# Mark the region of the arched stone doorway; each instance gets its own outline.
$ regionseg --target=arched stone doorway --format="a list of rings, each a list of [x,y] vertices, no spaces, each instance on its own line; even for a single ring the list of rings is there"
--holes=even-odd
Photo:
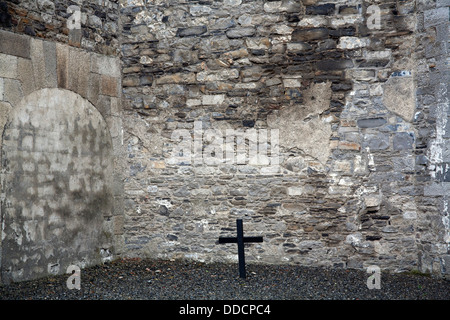
[[[67,267],[72,264],[83,267],[101,262],[103,252],[111,246],[112,236],[105,227],[105,222],[113,213],[113,194],[112,189],[113,157],[112,142],[107,125],[99,112],[90,102],[72,91],[54,88],[35,91],[27,96],[11,111],[2,136],[1,171],[2,184],[1,218],[2,228],[1,247],[1,268],[2,282],[26,280],[53,274],[65,273]]]

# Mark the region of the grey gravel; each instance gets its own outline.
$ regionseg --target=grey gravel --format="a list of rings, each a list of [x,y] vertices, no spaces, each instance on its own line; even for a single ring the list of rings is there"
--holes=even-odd
[[[303,267],[247,264],[247,279],[239,278],[237,264],[223,264],[219,263],[209,264],[195,262],[177,261],[130,259],[132,260],[118,260],[104,265],[87,268],[81,271],[81,290],[69,290],[65,284],[69,274],[0,286],[0,300],[7,300],[133,300],[215,300],[294,300],[298,299],[307,300],[311,299],[318,300],[328,299],[335,300],[446,300],[450,299],[450,281],[430,277],[411,273],[397,274],[381,272],[381,289],[368,289],[366,283],[369,274],[359,270]]]

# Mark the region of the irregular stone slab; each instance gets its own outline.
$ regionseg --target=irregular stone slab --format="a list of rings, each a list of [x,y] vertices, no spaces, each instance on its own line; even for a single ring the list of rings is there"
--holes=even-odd
[[[406,121],[411,122],[413,119],[415,111],[415,86],[414,81],[412,77],[390,77],[387,82],[383,86],[384,90],[382,100],[387,109],[403,118]]]
[[[292,36],[292,41],[296,42],[301,41],[307,41],[323,39],[328,38],[329,33],[327,28],[309,28],[305,29],[298,29],[293,31]]]
[[[246,27],[242,28],[235,28],[230,30],[226,32],[227,37],[232,39],[236,38],[249,37],[254,35],[255,33],[255,28],[251,27]]]
[[[386,119],[382,118],[372,118],[368,119],[361,119],[357,120],[357,123],[358,127],[363,128],[371,128],[378,127],[383,125],[387,122]]]
[[[196,26],[185,28],[179,28],[177,31],[177,36],[182,37],[192,36],[196,36],[201,35],[207,32],[207,27],[204,25],[200,26]]]
[[[334,13],[335,11],[335,4],[331,4],[329,3],[327,4],[320,5],[314,6],[307,6],[306,8],[306,12],[304,12],[308,15],[330,15]]]
[[[353,63],[351,59],[343,59],[337,60],[328,59],[324,60],[321,60],[316,63],[318,69],[325,71],[330,70],[341,70],[353,67]]]
[[[399,132],[394,135],[393,140],[393,146],[394,150],[399,150],[412,149],[414,141],[414,136],[407,132]]]

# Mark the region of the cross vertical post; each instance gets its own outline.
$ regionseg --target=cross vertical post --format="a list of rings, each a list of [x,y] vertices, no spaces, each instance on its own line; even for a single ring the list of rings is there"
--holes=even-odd
[[[239,273],[241,278],[246,278],[245,262],[244,245],[243,228],[243,224],[242,219],[238,219],[236,220],[237,226],[237,239],[238,251],[239,269]]]

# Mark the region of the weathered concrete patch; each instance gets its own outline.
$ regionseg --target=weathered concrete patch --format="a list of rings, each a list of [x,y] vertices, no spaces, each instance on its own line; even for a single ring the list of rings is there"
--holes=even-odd
[[[268,116],[268,127],[280,129],[280,146],[287,149],[298,148],[302,150],[307,154],[315,158],[324,165],[327,160],[331,150],[329,140],[332,132],[330,124],[323,121],[320,115],[329,108],[331,96],[331,82],[313,84],[305,92],[305,105],[293,105],[285,107],[278,112]]]
[[[408,122],[412,121],[415,111],[415,86],[414,81],[412,77],[390,77],[387,82],[383,86],[384,90],[383,95],[383,104],[392,112],[398,115]]]
[[[3,229],[2,254],[2,281],[6,282],[45,276],[49,271],[62,274],[71,263],[83,266],[101,262],[100,249],[111,247],[111,239],[103,229],[104,217],[112,216],[113,208],[112,177],[113,168],[112,145],[106,122],[92,104],[73,92],[59,89],[42,89],[27,96],[11,111],[3,134],[2,157],[2,192],[7,200],[2,202]],[[1,114],[9,109],[5,104],[0,104]],[[1,119],[1,125],[6,120]]]

